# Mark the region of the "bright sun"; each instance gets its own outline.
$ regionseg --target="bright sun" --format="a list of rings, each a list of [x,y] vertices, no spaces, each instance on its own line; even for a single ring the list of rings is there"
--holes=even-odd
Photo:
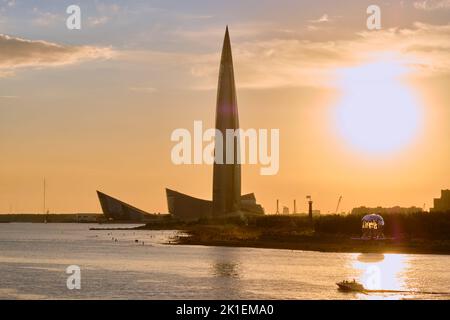
[[[400,81],[399,77],[406,72],[406,68],[396,61],[381,61],[378,62],[341,70],[340,75],[340,83],[343,92],[343,96],[336,110],[336,117],[338,129],[345,140],[351,145],[359,150],[374,154],[393,152],[405,147],[412,141],[418,130],[420,119],[420,109],[408,87]]]

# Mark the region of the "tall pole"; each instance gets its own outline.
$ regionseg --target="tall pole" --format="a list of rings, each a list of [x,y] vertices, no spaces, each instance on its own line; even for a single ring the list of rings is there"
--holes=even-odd
[[[296,201],[294,198],[293,207],[293,214],[297,214],[296,205]]]
[[[313,201],[311,200],[308,201],[309,207],[309,217],[311,223],[313,219]]]
[[[43,186],[43,213],[45,216],[46,212],[46,181],[44,177]]]
[[[277,214],[279,214],[279,199],[277,199],[277,203],[276,208],[277,206],[276,213]]]
[[[313,203],[312,198],[311,196],[307,196],[309,209],[309,219],[312,224],[313,221]]]

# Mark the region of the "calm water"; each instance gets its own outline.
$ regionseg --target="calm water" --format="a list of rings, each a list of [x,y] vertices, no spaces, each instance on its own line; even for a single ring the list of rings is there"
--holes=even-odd
[[[433,255],[359,254],[325,253],[285,250],[165,245],[178,232],[174,231],[88,231],[95,225],[75,224],[0,224],[0,298],[7,299],[255,299],[450,299],[450,295],[438,294],[395,293],[370,295],[351,293],[342,293],[336,290],[335,282],[345,279],[356,279],[373,289],[450,292],[450,256]],[[78,265],[81,269],[81,290],[67,290],[66,281],[68,276],[65,272],[68,265]]]

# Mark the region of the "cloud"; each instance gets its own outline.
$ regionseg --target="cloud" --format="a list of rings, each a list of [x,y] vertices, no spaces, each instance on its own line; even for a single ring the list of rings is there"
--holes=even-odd
[[[417,9],[423,10],[430,11],[441,9],[446,9],[450,8],[450,0],[421,0],[423,1],[418,1],[414,2],[413,6]]]
[[[90,26],[98,26],[106,24],[110,19],[110,18],[106,16],[102,16],[100,17],[89,17],[88,21]]]
[[[327,28],[328,29],[332,27],[328,25],[333,22],[339,18],[342,18],[339,16],[335,16],[332,18],[326,13],[316,19],[308,20],[308,25],[307,23],[306,29],[309,31],[322,31]]]
[[[233,45],[235,68],[240,88],[260,88],[283,87],[312,86],[332,86],[339,69],[364,63],[368,63],[388,57],[406,66],[414,74],[426,76],[439,73],[450,73],[450,24],[438,26],[421,23],[416,23],[410,28],[395,28],[372,32],[366,31],[357,33],[353,39],[347,40],[321,41],[313,41],[294,39],[273,39],[242,42]],[[185,58],[191,65],[190,72],[197,81],[195,88],[202,89],[212,89],[216,88],[216,83],[219,54],[200,55]]]
[[[117,14],[121,11],[121,7],[117,4],[108,4],[102,3],[97,5],[97,11],[102,14]]]
[[[54,67],[69,65],[96,59],[109,59],[115,56],[115,52],[111,48],[90,46],[72,46],[62,45],[44,41],[27,40],[6,35],[0,34],[0,77],[5,77],[13,75],[16,69]]]
[[[89,17],[88,19],[88,23],[91,27],[95,27],[107,24],[109,22],[114,19],[115,19],[124,11],[119,5],[115,4],[107,4],[101,3],[96,5],[96,10],[98,15]]]
[[[315,87],[334,86],[340,69],[383,60],[388,57],[405,66],[413,76],[427,76],[450,72],[450,61],[448,57],[450,53],[450,25],[433,25],[416,22],[412,27],[386,29],[374,32],[365,30],[337,40],[305,40],[305,36],[301,34],[278,32],[267,33],[265,28],[246,29],[236,36],[234,30],[231,34],[236,78],[240,88],[260,89],[267,88],[314,86]],[[215,90],[217,86],[217,78],[220,56],[220,40],[223,36],[223,29],[219,30],[213,29],[216,44],[209,53],[191,52],[173,52],[150,50],[130,50],[118,52],[116,58],[124,62],[149,68],[157,67],[179,74],[181,78],[189,80],[179,86],[196,90]],[[193,43],[201,42],[202,36],[209,40],[212,34],[203,29],[198,34],[193,31],[186,33],[179,32],[175,35]],[[141,87],[128,88],[135,92],[153,92],[153,88]]]
[[[46,27],[54,25],[57,23],[64,23],[65,19],[63,15],[50,12],[44,12],[35,7],[34,9],[33,7],[33,12],[35,16],[31,21],[33,25],[41,27]]]
[[[4,3],[9,7],[14,7],[16,5],[16,1],[14,0],[3,0],[3,4]]]
[[[5,8],[12,8],[16,6],[16,1],[14,0],[0,0],[0,11],[4,11]]]
[[[133,92],[146,93],[148,94],[153,93],[157,91],[157,89],[153,87],[132,87],[128,89]]]
[[[329,18],[328,14],[323,14],[320,18],[313,20],[309,20],[309,22],[314,23],[321,23],[330,22],[330,18]]]
[[[4,0],[0,0],[0,29],[7,25],[7,11],[12,8],[16,5],[15,1]]]
[[[368,53],[379,51],[383,51],[379,48],[387,48],[400,54],[403,61],[408,65],[414,69],[428,75],[431,73],[446,73],[450,72],[450,61],[448,58],[450,54],[450,24],[444,25],[433,25],[417,22],[410,28],[406,28],[402,29],[396,28],[389,29],[382,32],[363,32],[359,34],[367,45],[370,50]]]
[[[184,41],[206,42],[210,43],[214,41],[217,42],[217,39],[223,38],[224,34],[224,27],[222,26],[215,27],[205,28],[201,30],[192,30],[188,29],[178,28],[168,33],[172,36],[174,36]],[[246,38],[253,37],[273,27],[270,23],[264,22],[266,23],[251,23],[239,24],[238,26],[234,26],[231,31],[234,39]]]
[[[187,20],[206,20],[214,18],[214,15],[206,14],[195,14],[180,12],[170,12],[170,14],[171,14],[178,19]]]

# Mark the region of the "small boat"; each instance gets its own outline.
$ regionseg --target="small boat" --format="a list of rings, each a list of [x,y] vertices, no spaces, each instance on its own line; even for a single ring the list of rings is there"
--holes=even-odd
[[[353,292],[365,292],[366,290],[363,285],[357,282],[353,278],[353,281],[349,281],[345,280],[337,283],[335,284],[340,288],[338,289],[342,291]]]

